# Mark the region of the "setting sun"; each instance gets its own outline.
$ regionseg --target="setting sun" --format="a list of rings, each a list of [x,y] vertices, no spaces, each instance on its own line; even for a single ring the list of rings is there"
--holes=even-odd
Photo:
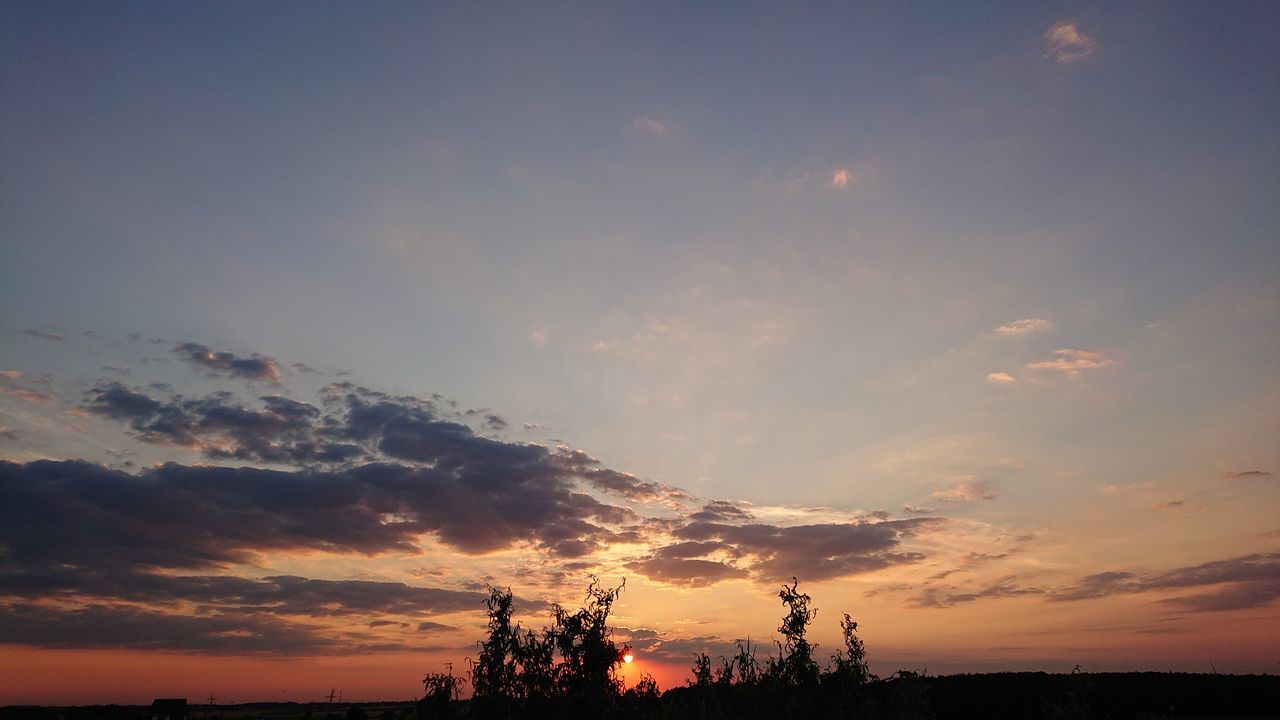
[[[634,660],[634,656],[631,654],[626,654],[623,658],[624,663],[631,664]]]

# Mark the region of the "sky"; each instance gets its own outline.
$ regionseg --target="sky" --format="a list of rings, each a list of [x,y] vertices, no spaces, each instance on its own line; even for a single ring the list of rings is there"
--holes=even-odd
[[[663,688],[683,684],[694,653],[726,654],[737,638],[771,649],[782,613],[777,590],[795,576],[819,612],[811,632],[821,658],[838,648],[842,612],[857,619],[873,671],[1122,670],[1276,672],[1280,639],[1280,18],[1276,3],[334,3],[14,3],[0,4],[0,668],[0,703],[148,702],[154,697],[311,701],[341,687],[348,699],[411,699],[426,672],[465,668],[483,634],[485,585],[512,588],[525,627],[546,626],[552,602],[576,608],[592,575],[625,589],[615,609],[616,637],[636,650],[624,680],[650,672]]]

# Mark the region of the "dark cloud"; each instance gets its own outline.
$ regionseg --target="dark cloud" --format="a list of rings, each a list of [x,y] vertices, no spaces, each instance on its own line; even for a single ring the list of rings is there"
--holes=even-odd
[[[696,521],[727,522],[748,521],[753,519],[752,515],[738,504],[722,500],[715,500],[707,503],[697,512],[690,515],[690,519]]]
[[[175,651],[190,651],[216,655],[265,654],[285,656],[364,652],[404,649],[370,642],[345,642],[334,636],[330,628],[285,620],[271,616],[180,615],[142,609],[132,606],[95,604],[73,609],[34,604],[0,605],[0,642],[46,648],[118,648]]]
[[[1060,601],[1081,600],[1115,595],[1207,587],[1214,587],[1211,591],[1163,600],[1191,611],[1229,610],[1266,607],[1280,597],[1280,554],[1254,554],[1235,558],[1208,562],[1155,573],[1110,572],[1087,576],[1075,584],[1052,593],[1049,598]]]
[[[525,483],[567,487],[579,484],[638,502],[670,502],[690,499],[683,491],[610,469],[582,451],[484,438],[467,425],[440,418],[434,401],[404,396],[395,397],[342,382],[324,388],[321,407],[276,395],[259,398],[260,407],[247,406],[225,392],[194,398],[156,396],[114,381],[91,389],[84,406],[90,411],[125,423],[142,441],[177,445],[194,449],[212,459],[250,461],[302,466],[349,465],[356,462],[391,462],[428,467],[474,487],[476,495],[491,494],[494,502],[506,502],[502,494],[492,492],[499,486],[517,487]]]
[[[942,521],[936,517],[876,522],[829,523],[783,527],[758,523],[739,525],[701,521],[694,521],[674,529],[671,534],[684,541],[656,549],[651,555],[629,562],[628,567],[655,580],[684,586],[706,586],[727,578],[748,576],[757,581],[779,582],[795,576],[813,581],[855,575],[924,559],[923,554],[898,550],[902,540],[939,525]]]
[[[626,567],[654,581],[689,588],[707,587],[721,581],[746,577],[747,571],[722,562],[702,559],[666,558],[657,555],[627,563]]]
[[[237,356],[229,352],[212,350],[206,346],[198,343],[184,342],[176,345],[172,350],[181,360],[195,365],[215,374],[251,380],[268,381],[274,383],[280,383],[280,375],[278,363],[275,359],[257,354],[247,357]]]
[[[84,462],[38,461],[22,465],[0,461],[0,544],[12,561],[78,565],[124,562],[144,568],[207,568],[249,562],[264,551],[317,551],[347,553],[417,552],[417,535],[432,532],[441,542],[465,553],[486,553],[525,543],[568,558],[583,555],[621,539],[602,524],[638,518],[632,510],[604,504],[573,489],[571,481],[540,455],[505,448],[491,456],[451,458],[430,468],[378,462],[334,471],[280,471],[255,468],[197,467],[169,464],[134,475]]]
[[[22,331],[25,335],[40,339],[55,342],[59,342],[64,340],[64,335],[60,332],[52,330],[32,329],[26,329]]]
[[[67,600],[101,598],[123,601],[176,605],[184,602],[197,603],[227,611],[266,613],[278,615],[320,617],[359,615],[426,615],[479,610],[485,596],[477,592],[410,586],[399,582],[313,579],[294,576],[279,576],[257,579],[226,575],[180,576],[122,568],[80,567],[34,567],[0,570],[0,596],[37,599],[60,598]]]
[[[196,449],[212,459],[230,459],[288,464],[341,463],[367,455],[365,450],[355,445],[326,439],[315,427],[322,411],[315,406],[280,396],[261,397],[262,408],[251,408],[235,401],[229,393],[215,393],[201,398],[187,399],[180,396],[161,399],[115,381],[95,387],[89,392],[85,409],[125,423],[145,442],[169,444]]]
[[[486,414],[484,423],[487,428],[494,430],[502,430],[508,427],[507,421],[497,414],[490,413]]]
[[[1228,480],[1251,479],[1274,479],[1275,475],[1271,472],[1258,470],[1244,470],[1246,471],[1224,472],[1221,479]]]
[[[1152,509],[1175,509],[1183,507],[1186,503],[1182,500],[1174,500],[1165,502],[1154,504]]]

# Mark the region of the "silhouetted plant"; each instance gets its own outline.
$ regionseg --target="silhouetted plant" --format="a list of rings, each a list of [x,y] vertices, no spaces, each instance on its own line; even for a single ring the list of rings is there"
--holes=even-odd
[[[517,677],[519,697],[531,701],[545,701],[555,695],[555,669],[554,664],[555,640],[549,632],[544,630],[541,636],[531,630],[527,630],[518,640],[515,650],[516,659],[519,669]]]
[[[700,652],[695,656],[694,663],[691,669],[693,678],[687,683],[692,687],[706,688],[711,686],[713,679],[711,665],[711,658],[704,652]]]
[[[755,652],[752,648],[750,638],[747,638],[745,642],[740,639],[734,641],[739,651],[735,654],[730,670],[729,678],[731,682],[736,673],[736,682],[741,685],[755,686],[761,679],[761,668],[755,657]]]
[[[612,640],[612,630],[608,625],[608,617],[614,603],[625,586],[625,580],[616,588],[602,588],[597,577],[592,576],[587,591],[584,607],[572,614],[558,604],[553,607],[555,626],[550,632],[562,661],[557,668],[557,684],[564,695],[599,698],[615,696],[620,693],[620,682],[615,675],[616,668],[622,663],[626,648],[619,649]]]
[[[833,666],[832,673],[841,684],[848,686],[859,686],[870,682],[874,677],[869,670],[863,642],[857,635],[858,624],[846,612],[840,622],[845,648],[837,651],[832,657]]]
[[[642,673],[640,678],[634,687],[626,692],[627,696],[645,701],[651,701],[655,700],[660,696],[660,692],[658,684],[653,676],[647,673]]]
[[[520,636],[519,628],[511,625],[513,595],[510,589],[502,590],[489,586],[489,596],[485,601],[488,617],[488,638],[481,643],[477,659],[471,663],[470,674],[474,697],[479,701],[512,699],[519,695],[517,683],[517,662],[519,654]]]
[[[780,656],[776,661],[770,658],[767,674],[771,679],[790,686],[815,684],[819,676],[819,668],[813,657],[816,646],[809,643],[806,637],[808,627],[816,617],[818,611],[809,607],[811,596],[798,592],[798,580],[793,577],[793,582],[790,586],[783,584],[779,597],[788,610],[778,629],[785,641],[778,643]]]
[[[460,697],[462,679],[452,675],[452,666],[449,664],[447,673],[429,673],[423,678],[424,696],[419,703],[420,716],[424,718],[443,718],[452,716],[452,703]]]

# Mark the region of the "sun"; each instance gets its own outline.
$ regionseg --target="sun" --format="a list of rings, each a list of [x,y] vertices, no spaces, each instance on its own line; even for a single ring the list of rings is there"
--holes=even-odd
[[[629,654],[624,655],[623,658],[624,663],[631,664],[634,660],[634,655],[627,653]]]

